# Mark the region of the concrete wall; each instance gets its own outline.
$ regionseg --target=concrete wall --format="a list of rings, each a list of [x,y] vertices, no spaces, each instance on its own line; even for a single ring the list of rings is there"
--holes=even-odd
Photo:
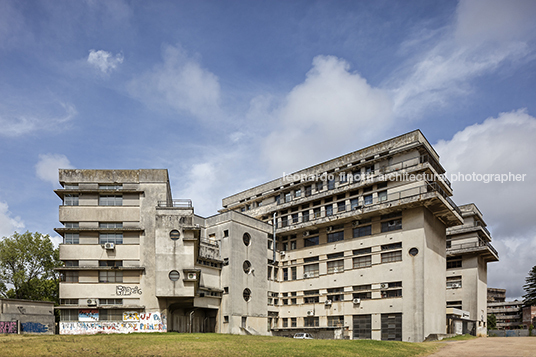
[[[38,301],[13,299],[0,299],[0,333],[14,333],[19,332],[13,329],[20,327],[20,333],[27,334],[33,333],[44,334],[54,334],[55,319],[54,312],[54,303]],[[12,322],[19,322],[18,326]]]

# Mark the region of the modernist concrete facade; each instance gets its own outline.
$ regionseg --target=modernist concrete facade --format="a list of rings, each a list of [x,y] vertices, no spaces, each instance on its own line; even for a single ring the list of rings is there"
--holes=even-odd
[[[223,199],[223,208],[218,215],[206,218],[195,215],[190,200],[173,200],[166,170],[59,170],[62,189],[55,191],[63,200],[59,218],[65,227],[56,229],[66,239],[60,247],[60,256],[67,264],[62,270],[65,280],[60,287],[62,318],[60,333],[125,332],[147,330],[192,332],[196,331],[285,335],[306,330],[317,337],[422,341],[429,335],[446,333],[447,327],[446,301],[463,301],[460,307],[485,328],[485,312],[481,319],[482,301],[486,301],[486,263],[498,258],[490,244],[491,237],[475,231],[476,221],[485,229],[481,215],[473,204],[458,208],[450,198],[452,190],[436,153],[418,130],[280,178]],[[450,275],[461,275],[464,284],[455,297],[446,286]],[[469,243],[484,238],[485,250],[480,244],[469,252],[459,252],[447,244]],[[460,273],[447,270],[447,256],[464,256]]]

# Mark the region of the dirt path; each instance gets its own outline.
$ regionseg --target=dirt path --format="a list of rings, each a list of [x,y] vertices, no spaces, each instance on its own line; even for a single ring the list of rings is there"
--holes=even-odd
[[[463,356],[488,357],[536,357],[536,337],[493,337],[491,338],[480,338],[463,341],[458,341],[440,342],[438,343],[447,345],[436,352],[428,357],[459,357]]]

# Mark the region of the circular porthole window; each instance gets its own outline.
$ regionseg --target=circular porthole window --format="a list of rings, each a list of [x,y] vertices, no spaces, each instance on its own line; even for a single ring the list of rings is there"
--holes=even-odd
[[[173,281],[178,281],[180,277],[180,273],[176,270],[173,270],[169,272],[169,279]]]
[[[409,250],[409,254],[412,256],[416,256],[418,253],[419,252],[417,248],[414,247]]]
[[[172,230],[169,235],[172,240],[178,240],[180,237],[180,232],[177,230]]]
[[[246,246],[249,246],[250,244],[251,238],[249,234],[250,233],[244,233],[243,237],[243,241]]]
[[[244,289],[243,293],[243,297],[246,302],[248,302],[251,298],[251,290],[247,288],[245,289]]]
[[[247,260],[245,260],[243,264],[243,269],[246,274],[249,274],[251,270],[251,263]]]

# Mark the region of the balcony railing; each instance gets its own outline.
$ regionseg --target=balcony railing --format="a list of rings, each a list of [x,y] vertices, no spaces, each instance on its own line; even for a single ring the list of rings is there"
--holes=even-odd
[[[192,200],[190,199],[174,199],[170,201],[158,201],[158,207],[180,208],[192,208]]]
[[[462,250],[481,247],[486,247],[492,251],[497,257],[499,256],[498,252],[490,243],[481,241],[477,241],[479,242],[473,242],[458,244],[451,245],[447,248],[450,252],[458,250]]]
[[[281,219],[278,224],[278,228],[290,227],[297,224],[314,221],[320,219],[350,212],[357,212],[361,213],[370,211],[375,209],[375,206],[386,204],[392,204],[407,199],[417,198],[423,194],[432,193],[437,193],[445,199],[451,207],[451,209],[455,211],[461,216],[461,211],[453,201],[448,196],[437,183],[423,183],[425,184],[404,190],[390,193],[386,196],[378,196],[366,195],[358,196],[354,198],[361,198],[357,203],[353,203],[341,205],[337,203],[326,204],[322,205],[323,207],[333,205],[330,210],[320,210],[320,207],[312,208],[312,214],[305,215],[300,215],[297,220],[293,218],[291,219]]]

